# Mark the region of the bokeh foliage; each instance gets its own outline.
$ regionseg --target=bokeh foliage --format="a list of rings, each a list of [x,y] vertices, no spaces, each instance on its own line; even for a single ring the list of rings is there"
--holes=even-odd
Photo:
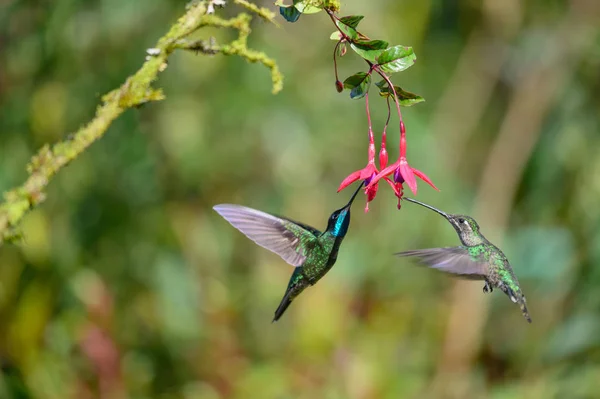
[[[342,3],[342,13],[366,15],[360,28],[376,37],[412,46],[420,59],[394,82],[428,100],[404,111],[412,162],[429,173],[442,192],[423,187],[418,198],[449,212],[473,213],[486,236],[506,250],[527,296],[534,323],[528,326],[516,308],[500,293],[483,296],[480,283],[462,283],[390,256],[394,251],[456,244],[455,232],[440,218],[407,203],[398,213],[393,195],[379,195],[366,216],[358,203],[336,266],[318,285],[306,291],[277,324],[269,323],[292,270],[283,261],[247,240],[210,210],[215,203],[231,202],[285,215],[322,229],[329,213],[347,201],[347,195],[334,193],[342,177],[364,164],[367,132],[362,103],[336,93],[331,62],[331,22],[321,14],[305,16],[293,25],[281,20],[280,28],[254,21],[249,45],[275,57],[287,79],[284,91],[273,97],[270,78],[263,68],[236,58],[175,53],[158,83],[168,100],[127,111],[96,144],[59,174],[48,189],[46,202],[23,219],[23,242],[0,248],[0,398],[420,398],[424,397],[491,398],[591,398],[600,391],[600,168],[600,10],[596,1],[364,1],[350,0]],[[0,3],[0,192],[24,182],[28,160],[43,144],[56,142],[91,118],[102,94],[118,86],[142,64],[146,51],[183,12],[184,3],[152,0],[34,2],[16,0]],[[384,99],[372,97],[374,128],[382,128],[387,111]],[[345,77],[363,67],[360,59],[346,56],[340,65]],[[223,43],[236,38],[236,32],[216,30],[204,33]],[[236,11],[226,7],[221,15],[233,16]]]
[[[104,135],[114,120],[129,109],[141,107],[151,101],[159,101],[165,98],[161,89],[155,89],[152,85],[157,79],[159,74],[167,69],[169,56],[177,49],[212,55],[218,54],[239,56],[250,62],[259,62],[270,69],[273,82],[273,94],[278,93],[282,87],[282,77],[275,62],[265,54],[248,48],[247,44],[252,16],[243,12],[232,18],[225,19],[215,15],[215,3],[210,0],[190,2],[186,7],[187,11],[172,25],[167,33],[158,40],[155,46],[146,50],[147,56],[139,70],[127,78],[121,86],[102,96],[101,101],[94,116],[87,124],[51,146],[47,144],[43,146],[27,165],[28,178],[22,185],[4,193],[4,202],[0,203],[0,245],[5,241],[13,242],[22,237],[18,231],[18,224],[27,213],[45,200],[45,189],[53,177]],[[189,37],[202,28],[232,28],[238,30],[238,37],[227,44],[216,44],[214,36],[207,40],[197,39],[193,40]],[[244,0],[233,0],[233,4],[238,4],[259,15],[267,21],[274,23],[275,14],[267,9],[259,7]]]

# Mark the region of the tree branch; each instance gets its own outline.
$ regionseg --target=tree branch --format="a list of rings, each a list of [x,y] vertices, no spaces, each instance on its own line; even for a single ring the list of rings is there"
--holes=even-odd
[[[196,50],[208,54],[221,53],[225,55],[237,55],[251,62],[258,62],[270,69],[274,94],[282,89],[283,78],[275,62],[264,53],[247,48],[247,39],[251,31],[250,27],[251,15],[244,13],[230,19],[224,19],[208,13],[210,1],[197,1],[189,5],[186,12],[157,43],[155,47],[148,50],[148,55],[145,62],[135,74],[127,78],[122,86],[104,95],[93,119],[77,131],[52,146],[44,145],[31,160],[27,167],[28,178],[22,185],[4,193],[5,202],[0,205],[0,246],[5,241],[13,241],[19,237],[16,227],[23,217],[32,209],[44,200],[46,187],[56,173],[81,154],[97,140],[103,136],[113,121],[128,109],[139,106],[150,101],[158,101],[165,98],[162,90],[153,88],[152,84],[167,67],[167,58],[176,49]],[[188,43],[184,38],[204,27],[234,28],[240,32],[238,38],[231,43],[220,46],[208,45],[209,52],[199,46],[199,41]],[[267,9],[261,8],[244,0],[234,0],[233,2],[255,13],[264,19],[274,23],[274,14]]]

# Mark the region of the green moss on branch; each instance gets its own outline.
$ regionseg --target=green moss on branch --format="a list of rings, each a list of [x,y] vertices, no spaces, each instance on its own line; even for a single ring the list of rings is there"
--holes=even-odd
[[[244,13],[230,19],[223,19],[217,16],[207,14],[209,1],[198,1],[189,6],[186,13],[174,24],[166,35],[159,39],[156,47],[148,51],[149,55],[140,69],[133,75],[127,78],[124,84],[102,97],[102,103],[97,109],[93,119],[66,139],[51,146],[46,145],[40,149],[27,166],[28,178],[22,185],[4,194],[4,201],[0,206],[0,245],[5,241],[11,241],[19,237],[17,230],[18,224],[28,211],[41,203],[45,198],[45,189],[55,174],[85,151],[90,145],[103,136],[113,121],[128,109],[139,106],[150,101],[158,101],[165,98],[161,90],[151,87],[161,71],[166,69],[168,56],[176,49],[194,50],[209,54],[237,55],[251,62],[258,62],[270,69],[274,94],[281,90],[283,78],[275,62],[264,53],[247,48],[247,39],[251,31],[250,27],[251,15]],[[184,38],[204,27],[234,28],[239,32],[238,38],[231,43],[217,46],[198,41],[189,44]],[[233,2],[255,13],[266,20],[273,22],[274,14],[268,10],[257,6],[244,0],[234,0]],[[205,48],[201,48],[200,43],[205,43]]]

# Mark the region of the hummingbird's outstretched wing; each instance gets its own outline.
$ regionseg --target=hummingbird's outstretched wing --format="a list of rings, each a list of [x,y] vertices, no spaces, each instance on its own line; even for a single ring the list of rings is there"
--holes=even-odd
[[[441,271],[458,275],[461,277],[469,279],[480,279],[487,275],[488,270],[488,266],[484,259],[478,261],[469,251],[467,247],[456,247],[436,248],[406,251],[394,254],[403,257],[414,257],[422,264]]]
[[[257,244],[275,253],[291,265],[297,267],[302,265],[306,259],[306,253],[313,246],[317,244],[317,235],[321,233],[315,229],[247,207],[230,204],[220,204],[212,208],[233,226]]]

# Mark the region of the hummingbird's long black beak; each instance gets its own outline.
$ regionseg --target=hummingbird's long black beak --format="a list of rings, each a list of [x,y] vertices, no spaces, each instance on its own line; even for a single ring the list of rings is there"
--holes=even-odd
[[[364,184],[364,181],[362,181],[360,185],[359,185],[354,193],[346,206],[343,207],[345,208],[350,208],[353,202],[358,194],[362,188]]]
[[[434,207],[416,200],[411,198],[405,197],[403,199],[420,205],[434,211],[443,216],[447,219],[449,219],[449,215],[446,213]]]

